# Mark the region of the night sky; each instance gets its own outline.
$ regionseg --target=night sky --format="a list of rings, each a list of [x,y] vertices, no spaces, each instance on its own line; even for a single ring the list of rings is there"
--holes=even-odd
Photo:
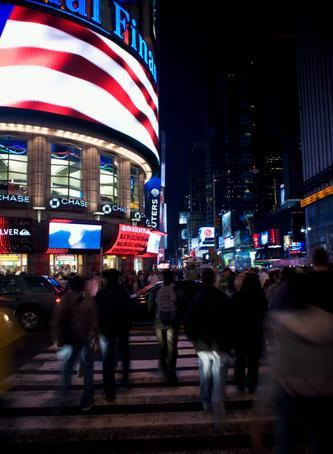
[[[160,0],[160,130],[166,132],[166,169],[167,173],[166,190],[168,209],[168,222],[169,244],[176,242],[177,234],[178,212],[182,209],[186,190],[186,179],[187,153],[194,139],[202,137],[202,126],[201,115],[205,100],[207,68],[216,61],[235,61],[243,56],[252,56],[259,52],[262,55],[269,51],[269,39],[275,31],[288,31],[294,28],[294,17],[280,7],[265,11],[265,21],[263,21],[262,10],[246,9],[240,5],[226,9],[222,13],[212,7],[221,2],[207,2],[206,6],[200,2],[172,0]]]

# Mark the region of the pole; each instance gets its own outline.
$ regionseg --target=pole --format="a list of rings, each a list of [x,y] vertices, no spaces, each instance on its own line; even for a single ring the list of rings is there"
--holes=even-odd
[[[103,249],[101,246],[100,250],[99,259],[100,264],[99,262],[99,272],[101,276],[103,269]]]
[[[214,244],[215,254],[217,249],[216,234],[216,191],[215,182],[216,182],[215,178],[216,176],[214,172],[213,174],[212,190],[213,208],[213,218],[214,236]]]

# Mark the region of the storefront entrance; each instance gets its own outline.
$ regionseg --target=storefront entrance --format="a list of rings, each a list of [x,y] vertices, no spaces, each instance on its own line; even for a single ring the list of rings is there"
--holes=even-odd
[[[0,254],[0,274],[12,273],[13,274],[19,274],[22,272],[27,272],[27,254]]]
[[[80,254],[59,254],[61,255],[54,254],[50,254],[50,274],[61,274],[65,276],[71,273],[75,273],[82,274],[83,270],[83,256]]]
[[[120,270],[120,259],[118,256],[112,255],[104,255],[103,258],[103,269],[115,269]]]

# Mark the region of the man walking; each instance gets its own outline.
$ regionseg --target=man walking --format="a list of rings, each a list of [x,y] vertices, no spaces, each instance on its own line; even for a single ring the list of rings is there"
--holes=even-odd
[[[191,303],[185,319],[185,332],[192,341],[196,349],[199,359],[200,383],[200,389],[201,399],[204,411],[213,410],[215,418],[216,427],[220,428],[223,422],[225,410],[224,407],[224,393],[227,380],[227,376],[229,357],[229,352],[231,348],[231,325],[230,304],[228,298],[215,287],[216,277],[214,270],[206,267],[202,272],[202,280],[203,288],[196,294]]]
[[[129,369],[129,324],[131,309],[130,299],[124,287],[120,283],[121,273],[115,269],[110,269],[102,272],[102,289],[97,293],[96,298],[98,320],[99,330],[101,334],[100,338],[101,348],[103,356],[103,381],[105,394],[107,401],[111,402],[115,400],[116,394],[115,368],[117,364],[118,354],[121,356],[123,369],[123,384],[126,385],[128,381]]]
[[[68,290],[61,300],[61,302],[56,314],[55,325],[57,342],[59,347],[67,347],[62,349],[65,353],[63,368],[63,376],[65,392],[69,392],[71,385],[71,380],[73,367],[79,356],[83,368],[84,386],[81,402],[82,411],[87,411],[92,407],[94,400],[93,359],[93,354],[91,346],[92,337],[96,334],[96,318],[95,307],[92,299],[85,292],[85,281],[79,276],[74,276],[68,280]]]
[[[149,310],[154,314],[155,320],[155,329],[157,338],[160,348],[160,369],[165,375],[170,385],[176,385],[178,381],[176,373],[176,365],[178,353],[177,349],[179,326],[181,315],[181,305],[182,293],[176,289],[174,282],[174,273],[170,270],[163,271],[163,283],[162,287],[158,287],[152,291],[148,303]]]

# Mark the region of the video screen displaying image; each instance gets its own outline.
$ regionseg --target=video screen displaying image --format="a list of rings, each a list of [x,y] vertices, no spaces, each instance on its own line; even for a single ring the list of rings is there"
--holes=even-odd
[[[101,244],[101,231],[102,227],[101,225],[79,224],[59,222],[50,222],[49,227],[49,248],[60,249],[82,249],[86,250],[93,249],[99,249]]]
[[[0,90],[0,106],[41,111],[81,119],[109,127],[141,143],[158,158],[158,93],[141,63],[112,40],[72,21],[47,13],[16,5],[4,4],[0,2],[0,87],[6,87]]]

